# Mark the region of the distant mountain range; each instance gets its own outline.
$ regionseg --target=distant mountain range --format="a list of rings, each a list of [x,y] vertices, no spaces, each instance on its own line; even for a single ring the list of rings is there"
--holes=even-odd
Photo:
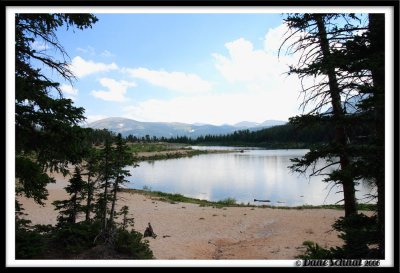
[[[274,126],[286,124],[288,122],[276,120],[267,120],[261,123],[250,122],[246,121],[240,122],[233,125],[222,125],[218,126],[214,125],[200,123],[190,124],[174,122],[142,122],[130,119],[117,117],[112,117],[92,122],[85,126],[87,127],[97,129],[107,129],[116,133],[121,133],[123,137],[130,135],[130,134],[137,137],[143,137],[147,135],[152,136],[169,138],[179,136],[186,136],[194,138],[204,135],[219,135],[233,133],[234,131],[246,129],[253,131]]]

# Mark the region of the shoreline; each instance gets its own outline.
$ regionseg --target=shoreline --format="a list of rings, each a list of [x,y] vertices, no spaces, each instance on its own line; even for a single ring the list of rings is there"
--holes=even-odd
[[[150,222],[158,238],[146,237],[148,241],[156,259],[165,260],[188,259],[193,260],[234,259],[267,260],[292,259],[306,251],[302,244],[306,240],[314,241],[324,247],[339,246],[343,243],[331,226],[336,219],[344,215],[343,211],[331,209],[316,209],[291,210],[255,207],[202,207],[197,204],[177,202],[173,203],[161,201],[157,198],[135,193],[121,192],[117,206],[118,211],[123,205],[127,205],[135,222],[134,229],[142,233]],[[50,202],[68,197],[63,189],[49,189],[49,196],[45,206],[36,205],[31,199],[19,198],[32,224],[56,224],[57,212],[53,208]]]
[[[149,222],[150,222],[158,238],[146,237],[156,259],[163,260],[211,260],[215,259],[238,260],[280,260],[295,259],[296,255],[304,254],[305,248],[302,244],[307,240],[313,241],[324,247],[330,247],[341,246],[343,243],[331,226],[338,218],[344,216],[344,210],[322,208],[286,209],[272,208],[257,206],[203,206],[199,204],[162,200],[156,196],[152,196],[138,192],[120,192],[116,206],[118,211],[124,204],[129,207],[130,215],[135,220],[134,229],[143,234]],[[33,224],[56,224],[57,212],[51,204],[54,200],[63,200],[68,196],[63,188],[68,180],[68,176],[64,177],[60,174],[55,174],[56,183],[48,186],[49,195],[43,207],[24,197],[17,197]]]
[[[310,205],[306,204],[297,206],[285,206],[281,205],[277,206],[265,204],[261,204],[262,200],[259,205],[252,204],[248,204],[226,201],[223,200],[219,201],[212,201],[203,199],[199,199],[190,197],[177,193],[167,193],[165,192],[140,189],[126,188],[122,188],[120,192],[136,193],[152,197],[160,198],[160,201],[171,202],[177,202],[197,204],[201,206],[210,206],[219,208],[224,207],[256,207],[260,208],[283,209],[289,210],[316,209],[327,209],[344,210],[344,205],[331,204],[319,205]],[[376,204],[360,203],[358,206],[358,210],[363,211],[372,211],[376,210]]]
[[[163,160],[174,159],[190,157],[206,154],[228,153],[235,152],[237,151],[233,150],[206,150],[184,149],[178,149],[176,150],[169,150],[153,152],[138,152],[136,156],[137,159],[139,163],[142,162],[150,161]]]

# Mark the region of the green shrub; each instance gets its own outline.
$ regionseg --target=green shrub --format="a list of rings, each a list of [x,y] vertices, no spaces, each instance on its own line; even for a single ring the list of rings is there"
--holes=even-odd
[[[236,199],[234,198],[228,197],[228,198],[218,201],[217,203],[228,206],[232,205],[236,205]]]
[[[306,251],[305,254],[297,256],[296,258],[303,259],[329,259],[332,257],[332,253],[331,250],[322,248],[317,244],[311,241],[304,241],[302,245],[306,247]]]
[[[91,222],[81,221],[83,222],[65,224],[58,228],[54,233],[52,240],[56,244],[67,252],[75,254],[90,248],[94,246],[94,241],[96,237],[100,232],[100,226],[101,226],[99,222]]]
[[[358,214],[345,218],[341,217],[334,223],[333,228],[338,231],[341,232],[339,236],[345,243],[343,247],[342,251],[346,256],[342,258],[354,259],[361,258],[372,258],[371,255],[374,255],[374,258],[380,258],[375,256],[369,247],[369,246],[378,244],[379,240],[378,226],[377,217],[373,216],[369,217],[363,214]]]
[[[132,259],[153,259],[153,252],[149,247],[148,240],[143,240],[143,235],[138,232],[133,230],[129,231],[121,229],[118,229],[116,238],[115,243],[115,250],[121,253],[132,255]]]
[[[152,190],[152,188],[150,186],[144,185],[143,188],[144,191],[148,191],[151,192]]]
[[[16,259],[31,259],[36,257],[40,257],[40,256],[46,249],[46,243],[45,236],[34,230],[30,230],[22,228],[16,229],[15,246],[15,253]]]
[[[372,246],[378,244],[377,220],[376,216],[369,217],[363,214],[358,214],[346,217],[341,217],[333,223],[333,228],[341,233],[337,236],[343,240],[345,244],[341,247],[338,247],[327,249],[321,247],[317,244],[311,241],[306,241],[302,244],[307,247],[305,254],[299,256],[296,258],[307,259],[374,259],[383,258],[383,255],[375,248],[369,248]]]

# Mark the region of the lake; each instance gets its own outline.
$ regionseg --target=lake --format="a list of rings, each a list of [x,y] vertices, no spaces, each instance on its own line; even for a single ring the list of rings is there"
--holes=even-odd
[[[223,147],[194,147],[194,149],[228,149],[232,150],[243,149],[243,152],[236,152],[216,154],[205,154],[192,157],[146,162],[141,162],[139,167],[133,168],[129,166],[132,176],[128,178],[127,188],[141,189],[145,187],[155,191],[160,191],[170,193],[179,193],[186,196],[213,201],[217,201],[232,197],[239,203],[263,205],[261,204],[290,206],[334,204],[344,198],[340,187],[323,182],[323,176],[309,177],[296,173],[292,173],[288,167],[291,163],[290,159],[303,156],[308,150],[302,149],[269,150],[253,148]],[[368,186],[362,184],[357,187],[356,198],[365,198],[365,194],[372,192]],[[269,200],[271,202],[254,202],[254,199]],[[363,199],[359,201],[365,203],[369,199]]]

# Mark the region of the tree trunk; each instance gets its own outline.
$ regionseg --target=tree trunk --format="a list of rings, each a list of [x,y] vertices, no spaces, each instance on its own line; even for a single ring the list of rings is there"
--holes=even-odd
[[[104,230],[107,230],[107,199],[108,195],[107,190],[108,192],[108,187],[109,181],[108,183],[109,178],[108,176],[109,162],[108,160],[110,155],[109,154],[110,151],[108,149],[107,152],[105,155],[105,177],[104,196],[103,221],[104,221],[103,226]],[[107,149],[107,147],[104,148]]]
[[[72,223],[76,223],[77,207],[77,193],[75,192],[72,198],[72,200],[73,208],[71,217],[72,219]]]
[[[123,230],[125,230],[127,226],[127,215],[125,212],[123,215]]]
[[[346,137],[345,128],[343,124],[344,120],[344,112],[341,104],[340,91],[339,89],[335,71],[335,67],[331,63],[331,53],[329,47],[329,42],[327,36],[322,14],[315,14],[314,18],[317,24],[321,49],[326,65],[327,63],[326,71],[329,81],[330,94],[333,112],[333,116],[335,120],[335,141],[339,148],[340,166],[342,171],[348,168],[350,162],[347,153]],[[354,184],[353,179],[344,175],[344,176],[341,182],[343,186],[345,214],[345,218],[353,214],[357,214]]]
[[[107,199],[108,183],[108,179],[106,179],[105,184],[104,192],[103,196],[104,200],[103,206],[103,227],[105,231],[107,228]]]
[[[113,222],[114,216],[115,205],[117,196],[118,182],[119,184],[119,177],[117,177],[114,184],[113,193],[112,203],[111,208],[109,222],[110,226]]]
[[[93,196],[93,185],[91,183],[91,174],[89,171],[88,176],[88,193],[87,198],[86,211],[86,215],[85,220],[88,221],[90,220],[91,204],[91,203]]]
[[[376,145],[384,151],[378,154],[377,163],[382,167],[378,169],[376,180],[378,199],[377,203],[378,209],[378,223],[380,240],[379,241],[379,248],[383,254],[385,242],[385,181],[384,170],[385,162],[384,145],[385,133],[384,129],[385,117],[384,105],[385,81],[385,58],[384,60],[385,52],[385,36],[384,34],[385,18],[383,14],[369,14],[369,26],[372,57],[371,71],[374,88],[374,94],[376,102],[375,105],[375,123]]]

